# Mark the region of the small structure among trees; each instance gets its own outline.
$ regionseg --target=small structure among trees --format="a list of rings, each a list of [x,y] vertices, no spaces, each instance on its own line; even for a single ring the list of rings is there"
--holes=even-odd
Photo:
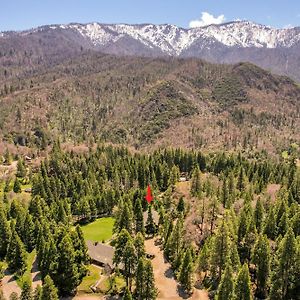
[[[86,242],[88,249],[88,253],[91,258],[92,263],[93,263],[100,266],[105,268],[108,272],[109,273],[113,270],[115,266],[113,262],[113,259],[115,250],[112,246],[97,242],[89,241]]]

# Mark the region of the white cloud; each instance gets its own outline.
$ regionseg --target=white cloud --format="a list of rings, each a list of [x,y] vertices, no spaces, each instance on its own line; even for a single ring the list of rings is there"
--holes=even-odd
[[[202,15],[200,19],[198,20],[194,20],[190,21],[189,26],[191,28],[201,27],[213,24],[219,24],[224,23],[224,22],[226,19],[224,15],[223,14],[219,16],[215,17],[211,14],[207,12],[202,12]]]
[[[283,27],[285,29],[291,29],[295,27],[291,24],[288,24]]]

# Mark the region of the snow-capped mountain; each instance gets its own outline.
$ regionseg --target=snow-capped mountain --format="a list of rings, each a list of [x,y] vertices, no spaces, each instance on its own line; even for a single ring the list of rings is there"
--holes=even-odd
[[[93,46],[102,48],[116,42],[125,37],[129,37],[152,49],[159,49],[165,54],[179,57],[182,53],[196,42],[203,41],[206,47],[216,42],[220,43],[227,47],[237,47],[248,48],[252,47],[263,48],[269,48],[269,49],[281,47],[289,48],[300,42],[300,28],[276,29],[247,21],[237,21],[218,25],[211,25],[204,27],[185,29],[170,24],[160,25],[147,24],[139,25],[117,24],[112,25],[96,23],[60,25],[45,26],[29,31],[23,32],[23,34],[30,34],[35,31],[52,30],[67,30],[77,32],[84,38],[91,42]]]
[[[66,25],[50,25],[20,32],[8,32],[0,33],[0,51],[2,40],[6,45],[10,39],[16,44],[26,44],[30,46],[30,50],[35,47],[51,48],[57,56],[59,50],[63,52],[64,58],[78,49],[90,49],[116,55],[131,55],[156,57],[161,56],[196,57],[219,63],[233,63],[241,61],[248,61],[279,73],[288,75],[300,80],[300,27],[285,29],[277,29],[247,21],[237,21],[216,25],[211,25],[204,27],[186,29],[167,24],[162,25],[144,24],[137,25],[119,24],[105,24],[95,23],[83,24],[73,23]],[[19,36],[22,40],[17,43]]]

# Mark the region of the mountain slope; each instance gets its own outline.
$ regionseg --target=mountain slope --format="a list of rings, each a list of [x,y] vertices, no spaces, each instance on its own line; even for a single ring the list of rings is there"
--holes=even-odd
[[[238,21],[222,24],[190,29],[185,29],[172,25],[162,25],[144,24],[138,25],[116,24],[105,24],[93,23],[87,24],[49,25],[21,32],[4,32],[0,34],[0,65],[5,68],[5,76],[21,76],[24,71],[32,73],[37,69],[58,63],[75,56],[87,50],[99,51],[105,53],[117,55],[127,55],[153,57],[173,56],[178,57],[193,57],[219,63],[234,63],[244,61],[252,62],[264,68],[269,69],[277,73],[290,76],[300,81],[300,28],[282,29],[276,29],[246,21]]]
[[[6,80],[6,85],[11,87],[1,91],[0,103],[1,107],[0,118],[1,138],[9,143],[39,147],[45,147],[50,140],[60,137],[62,141],[71,141],[80,142],[93,140],[127,144],[139,148],[166,146],[201,147],[218,149],[220,147],[231,149],[239,147],[265,149],[272,151],[281,150],[300,138],[299,133],[300,89],[293,81],[286,77],[276,76],[251,64],[221,65],[207,63],[197,59],[151,58],[120,57],[86,52],[80,56],[22,79]]]

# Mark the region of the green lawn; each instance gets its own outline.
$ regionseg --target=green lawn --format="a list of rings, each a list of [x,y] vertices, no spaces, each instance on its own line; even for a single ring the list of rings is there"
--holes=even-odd
[[[112,275],[111,277],[106,277],[102,280],[97,288],[98,291],[104,294],[114,291],[118,293],[122,291],[125,288],[126,284],[126,283],[123,277],[121,276]]]
[[[95,241],[96,242],[100,242],[109,240],[112,236],[112,232],[115,220],[111,217],[107,217],[109,218],[102,218],[98,219],[95,221],[86,225],[84,225],[80,228],[82,228],[85,240]]]
[[[24,283],[27,282],[31,282],[31,271],[34,260],[34,259],[36,256],[36,250],[33,251],[27,255],[27,268],[25,272],[21,277],[17,277],[17,279],[16,280],[18,285],[22,288]]]
[[[84,277],[82,282],[78,287],[78,292],[87,293],[91,293],[93,292],[90,287],[96,284],[100,278],[101,269],[100,268],[93,265],[89,265],[88,270],[88,274]]]

